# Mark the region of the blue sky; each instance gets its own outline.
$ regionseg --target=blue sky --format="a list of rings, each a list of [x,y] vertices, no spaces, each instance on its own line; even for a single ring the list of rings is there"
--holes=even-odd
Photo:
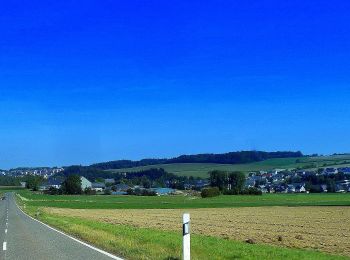
[[[14,1],[1,2],[0,15],[0,167],[83,164],[116,159],[137,159],[147,157],[168,157],[184,154],[208,152],[222,152],[251,149],[274,151],[279,150],[300,150],[306,153],[318,153],[349,152],[350,113],[350,40],[348,12],[350,5],[348,1],[109,1]]]

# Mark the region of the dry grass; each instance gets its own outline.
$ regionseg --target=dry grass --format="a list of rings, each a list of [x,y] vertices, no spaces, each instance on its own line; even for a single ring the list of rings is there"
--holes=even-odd
[[[54,214],[100,221],[115,224],[131,225],[137,227],[147,227],[165,230],[172,230],[177,231],[181,230],[181,216],[185,211],[191,213],[192,224],[191,229],[193,233],[220,237],[228,239],[239,240],[244,240],[251,239],[258,243],[271,244],[296,248],[305,248],[314,249],[326,252],[350,256],[350,207],[257,207],[252,208],[231,208],[209,209],[192,209],[188,210],[174,209],[156,209],[138,210],[132,209],[124,210],[74,209],[46,208],[45,211]]]

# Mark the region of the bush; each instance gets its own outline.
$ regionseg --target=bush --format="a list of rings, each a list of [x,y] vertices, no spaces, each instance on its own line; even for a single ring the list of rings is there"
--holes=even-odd
[[[311,194],[312,193],[321,193],[322,191],[320,185],[311,185],[309,190]]]
[[[226,190],[222,193],[225,195],[262,195],[262,191],[254,187],[249,187],[251,188],[247,188],[240,191],[238,189]]]
[[[262,195],[262,191],[254,187],[250,187],[250,188],[245,189],[240,193],[243,195]]]
[[[219,196],[220,195],[220,191],[218,187],[212,187],[210,188],[206,188],[202,189],[201,193],[201,197],[204,198]]]
[[[129,195],[144,196],[157,196],[157,193],[156,192],[152,190],[136,188],[137,189],[131,189],[131,188],[127,190],[127,194]]]
[[[232,189],[230,190],[224,190],[223,193],[225,195],[238,195],[241,193],[236,189]]]
[[[107,189],[107,187],[104,191],[104,195],[112,195],[112,193],[111,189]]]
[[[43,193],[45,194],[52,195],[62,195],[62,190],[60,189],[58,189],[54,187],[50,187],[49,189],[44,191]]]
[[[141,196],[157,196],[157,193],[155,191],[149,190],[143,190]]]
[[[85,187],[84,194],[89,195],[96,195],[96,191],[89,187],[87,187],[86,189]]]

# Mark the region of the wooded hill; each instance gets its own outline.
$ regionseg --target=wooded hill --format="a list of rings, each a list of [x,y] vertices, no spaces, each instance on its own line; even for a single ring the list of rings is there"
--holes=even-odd
[[[230,164],[239,164],[256,162],[263,161],[268,159],[281,158],[296,158],[303,157],[303,155],[300,151],[296,152],[286,151],[271,152],[255,151],[240,151],[238,152],[232,152],[220,154],[208,154],[186,155],[181,155],[181,156],[169,159],[143,159],[138,161],[126,160],[119,160],[107,162],[99,163],[91,165],[93,168],[102,170],[130,168],[135,167],[153,165],[162,164],[185,163],[207,163]]]

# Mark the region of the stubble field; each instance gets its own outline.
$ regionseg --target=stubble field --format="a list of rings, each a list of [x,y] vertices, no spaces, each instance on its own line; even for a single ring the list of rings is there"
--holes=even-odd
[[[137,227],[148,227],[162,230],[177,231],[181,231],[181,217],[183,212],[191,212],[192,233],[223,238],[228,239],[244,241],[248,239],[255,243],[262,244],[271,244],[285,247],[311,249],[350,257],[350,207],[246,207],[244,208],[196,209],[185,210],[181,209],[110,209],[106,210],[102,209],[79,209],[45,208],[46,213],[62,216],[77,217],[90,220],[95,220],[99,222],[121,225],[127,225]]]

